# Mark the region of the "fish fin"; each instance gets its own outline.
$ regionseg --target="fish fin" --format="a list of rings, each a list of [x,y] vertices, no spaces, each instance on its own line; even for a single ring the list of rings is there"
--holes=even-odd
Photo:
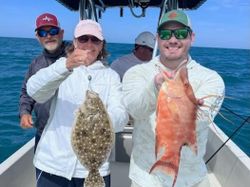
[[[159,167],[161,167],[163,171],[167,173],[167,174],[172,176],[173,178],[173,182],[172,187],[175,185],[177,177],[179,167],[178,169],[178,166],[177,166],[171,162],[166,162],[160,159],[160,160],[157,161],[151,168],[149,172],[150,173],[154,170]],[[179,166],[179,162],[178,160],[178,164]]]
[[[206,96],[200,99],[205,99],[211,97],[226,98],[231,99],[238,100],[236,99],[235,98],[223,95],[209,95],[207,96]],[[217,114],[223,118],[225,120],[230,123],[234,125],[234,123],[223,115],[220,111],[219,113],[219,109],[217,110],[214,108],[211,109],[216,112],[217,112]],[[200,107],[206,107],[211,108],[211,107],[207,105],[203,105]],[[223,104],[221,107],[223,110],[223,108],[225,109],[226,107],[223,107]],[[227,110],[228,112],[228,109]]]
[[[157,67],[159,71],[167,82],[169,79],[173,79],[175,75],[175,72],[169,72],[165,70],[161,67],[158,65],[155,66]]]
[[[218,134],[217,129],[215,128],[213,120],[207,115],[209,117],[207,117],[209,121],[209,124],[212,124],[217,134]],[[197,112],[197,119],[201,119],[205,116],[202,116],[205,114],[203,114],[199,112],[198,114]],[[203,112],[201,111],[203,111],[199,106],[199,111]],[[203,104],[203,107],[207,107],[210,108],[210,107],[206,105],[204,106]]]
[[[212,108],[213,111],[217,112],[217,114],[218,114],[224,119],[228,122],[232,124],[234,124],[231,120],[227,119],[220,111],[219,113],[219,110],[214,109],[216,108]],[[203,99],[211,97],[221,97],[223,96],[213,95],[208,95],[210,96],[206,96],[200,99]],[[200,107],[204,107],[211,108],[211,106],[203,104],[199,106],[199,110],[203,111],[202,110]],[[213,121],[209,118],[211,123],[213,123]]]
[[[178,172],[178,167],[174,164],[171,162],[167,162],[161,159],[157,161],[156,161],[152,167],[151,168],[149,172],[150,173],[154,170],[159,167],[161,167],[163,171],[164,171],[168,174],[172,175],[173,177],[175,174],[177,170]]]
[[[232,124],[234,124],[231,120],[227,119],[221,112],[218,112],[218,113],[221,117],[227,121]]]
[[[220,134],[217,130],[217,126],[216,128],[214,121],[213,123],[213,120],[209,117],[208,116],[209,124],[212,124],[214,129],[216,133],[216,134],[220,136]],[[217,111],[217,112],[219,115],[220,116],[225,120],[232,124],[234,124],[231,120],[227,119],[221,112]],[[202,118],[202,114],[198,113],[197,115],[198,119],[201,118]],[[207,107],[210,108],[210,107],[206,105],[204,106],[203,104],[203,107]],[[203,110],[199,108],[199,111],[203,111]]]
[[[220,95],[216,95],[210,94],[212,95],[208,95],[201,98],[199,99],[204,99],[212,97],[224,98],[225,96]]]
[[[175,71],[177,72],[178,71],[182,71],[184,69],[186,72],[187,70],[187,65],[186,67],[188,60],[189,59],[184,59],[178,66]]]
[[[165,80],[172,79],[173,79],[174,75],[173,73],[165,71],[162,71],[163,75],[165,79]]]
[[[222,99],[226,97],[223,95],[216,95],[210,94],[212,95],[208,95],[201,98],[197,99],[197,105],[200,107],[206,107],[210,108],[212,107],[204,104],[204,100],[211,97],[216,97],[216,98],[221,100]]]
[[[105,183],[103,177],[101,177],[101,176],[98,169],[93,169],[95,170],[90,170],[88,175],[86,179],[84,181],[84,187],[104,187],[105,185]]]

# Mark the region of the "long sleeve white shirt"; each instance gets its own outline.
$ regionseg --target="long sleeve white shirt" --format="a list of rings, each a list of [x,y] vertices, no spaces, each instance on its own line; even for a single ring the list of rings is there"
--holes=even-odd
[[[84,102],[87,89],[91,89],[98,93],[103,102],[106,107],[114,128],[115,132],[122,131],[128,120],[128,115],[125,109],[121,103],[121,85],[119,75],[114,71],[106,67],[99,61],[97,61],[88,67],[82,66],[75,68],[71,74],[66,67],[66,58],[61,58],[52,65],[39,71],[28,80],[27,87],[27,91],[30,96],[38,102],[43,103],[53,96],[53,99],[50,111],[50,116],[38,145],[34,158],[34,166],[43,171],[70,179],[73,177],[84,178],[88,175],[88,170],[81,165],[72,149],[71,142],[71,135],[72,127],[75,117],[76,112],[80,105]],[[105,176],[110,173],[108,160],[101,166],[100,171],[101,175]],[[88,76],[91,76],[91,81],[89,82]]]

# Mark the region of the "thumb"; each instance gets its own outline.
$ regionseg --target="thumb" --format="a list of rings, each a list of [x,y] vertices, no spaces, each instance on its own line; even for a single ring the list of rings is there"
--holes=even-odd
[[[160,73],[156,75],[154,79],[154,82],[157,89],[160,90],[161,86],[164,81],[164,77],[163,77],[162,73]]]
[[[32,116],[30,116],[28,120],[29,121],[29,125],[30,123],[32,126],[33,122]]]

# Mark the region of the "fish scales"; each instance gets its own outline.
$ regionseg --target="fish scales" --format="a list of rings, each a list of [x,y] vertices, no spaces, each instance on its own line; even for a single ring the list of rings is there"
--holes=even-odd
[[[81,164],[89,170],[89,173],[84,183],[84,187],[104,187],[105,185],[103,178],[100,176],[99,169],[101,166],[107,159],[110,153],[115,140],[115,136],[111,121],[104,105],[98,94],[92,91],[88,90],[86,93],[86,98],[84,103],[80,107],[77,113],[72,133],[71,140],[72,146],[75,153]]]

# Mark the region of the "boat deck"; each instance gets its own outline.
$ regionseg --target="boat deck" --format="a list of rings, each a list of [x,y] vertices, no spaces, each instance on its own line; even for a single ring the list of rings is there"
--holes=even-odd
[[[111,187],[129,187],[131,186],[131,182],[129,178],[128,177],[129,168],[129,164],[125,162],[111,162]]]
[[[128,177],[129,168],[129,164],[124,162],[111,162],[111,174],[112,172],[111,181],[111,187],[130,187],[131,183],[130,179]],[[209,171],[208,177],[209,177],[210,184],[213,184],[212,187],[222,187],[217,179],[213,173]]]

